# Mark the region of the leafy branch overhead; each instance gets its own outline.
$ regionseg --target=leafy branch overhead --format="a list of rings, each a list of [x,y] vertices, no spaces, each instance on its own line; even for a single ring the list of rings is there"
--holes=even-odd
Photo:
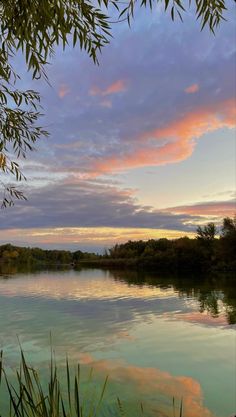
[[[20,91],[16,89],[16,83],[20,78],[12,65],[12,59],[19,51],[23,56],[28,70],[34,80],[43,77],[47,80],[46,65],[54,53],[56,46],[60,45],[64,48],[71,42],[74,47],[77,43],[81,49],[87,52],[94,62],[98,64],[98,55],[104,46],[110,41],[112,34],[112,23],[126,20],[130,26],[136,7],[148,7],[152,9],[156,3],[163,3],[166,11],[170,13],[171,19],[179,18],[183,21],[183,15],[187,7],[191,5],[180,0],[131,0],[126,3],[118,0],[97,0],[97,2],[86,0],[0,0],[0,172],[2,177],[1,184],[4,193],[3,200],[3,205],[13,204],[13,197],[24,199],[24,194],[12,186],[7,185],[5,181],[9,173],[16,182],[25,179],[18,164],[13,158],[26,157],[28,151],[33,151],[35,142],[42,136],[47,136],[47,132],[38,125],[41,114],[39,93],[32,91]],[[193,0],[197,19],[201,19],[201,29],[207,24],[213,33],[224,18],[224,13],[226,9],[226,0]]]
[[[29,90],[22,92],[10,88],[2,83],[0,93],[0,170],[3,177],[10,175],[14,177],[15,181],[21,181],[26,179],[19,166],[18,162],[12,160],[12,154],[17,158],[26,158],[27,152],[33,150],[34,143],[42,136],[47,136],[47,132],[40,127],[36,125],[37,121],[40,116],[38,109],[40,97],[36,92]],[[21,199],[26,199],[22,191],[20,191],[13,185],[8,185],[1,179],[1,185],[3,190],[2,207],[13,204],[14,198]]]
[[[200,27],[201,25],[201,31],[207,23],[211,32],[214,33],[217,27],[222,20],[226,20],[224,14],[227,9],[226,0],[191,0],[187,1],[175,0],[141,0],[141,2],[137,0],[130,0],[127,5],[120,13],[120,17],[124,15],[130,25],[131,19],[134,17],[135,7],[140,5],[142,7],[148,7],[152,10],[155,4],[160,3],[164,4],[165,11],[169,11],[173,22],[177,17],[183,22],[183,17],[188,8],[192,7],[194,2],[196,18],[201,20]]]

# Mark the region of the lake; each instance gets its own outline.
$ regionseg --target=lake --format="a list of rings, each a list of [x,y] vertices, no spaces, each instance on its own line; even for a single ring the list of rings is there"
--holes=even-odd
[[[91,382],[94,390],[109,376],[104,403],[109,416],[116,415],[114,409],[117,397],[121,399],[126,415],[135,417],[139,415],[141,402],[145,416],[173,416],[173,396],[177,407],[183,397],[184,417],[230,417],[236,410],[235,404],[236,340],[235,334],[236,304],[235,277],[222,275],[207,277],[202,276],[194,277],[190,276],[172,277],[133,271],[110,271],[95,269],[67,270],[55,270],[14,273],[9,269],[0,274],[0,346],[4,351],[5,360],[8,367],[13,369],[19,362],[19,340],[29,362],[43,372],[50,357],[50,332],[59,366],[63,364],[67,354],[72,365],[80,361],[83,375],[82,380],[85,387],[91,367],[93,371]]]

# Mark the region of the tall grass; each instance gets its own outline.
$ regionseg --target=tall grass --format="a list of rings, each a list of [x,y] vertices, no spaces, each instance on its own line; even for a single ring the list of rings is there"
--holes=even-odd
[[[72,373],[67,359],[66,362],[66,389],[63,384],[63,388],[59,377],[56,362],[51,355],[49,379],[46,384],[42,382],[38,372],[33,368],[27,364],[23,351],[21,350],[20,370],[16,370],[16,377],[14,383],[10,382],[9,378],[3,366],[3,352],[0,353],[0,384],[4,382],[9,401],[8,415],[5,417],[93,417],[97,417],[103,399],[108,378],[106,378],[101,390],[99,398],[97,400],[90,398],[86,406],[81,403],[79,386],[80,376],[80,367],[78,365],[76,370]]]
[[[50,363],[48,380],[47,383],[43,382],[38,372],[27,363],[23,351],[21,350],[21,357],[19,370],[15,370],[15,376],[13,383],[4,368],[3,363],[3,351],[0,352],[0,389],[3,384],[7,397],[8,409],[3,416],[0,410],[0,417],[100,417],[101,415],[109,417],[113,416],[120,417],[126,417],[125,409],[120,399],[117,396],[117,405],[116,410],[108,411],[104,415],[104,410],[101,408],[107,384],[108,377],[106,377],[98,397],[94,395],[94,393],[91,389],[91,394],[87,400],[82,402],[80,392],[80,365],[72,372],[67,358],[65,365],[65,384],[59,376],[57,366],[52,354]],[[183,404],[181,399],[180,409],[178,406],[178,413],[176,413],[176,407],[174,397],[173,404],[172,417],[183,417]],[[144,416],[145,414],[142,403],[140,409],[140,415]],[[0,398],[0,409],[1,407],[1,396]],[[138,417],[136,413],[133,417]]]

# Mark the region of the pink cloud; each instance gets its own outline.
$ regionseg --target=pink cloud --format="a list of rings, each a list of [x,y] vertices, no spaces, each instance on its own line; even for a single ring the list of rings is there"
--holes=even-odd
[[[62,84],[59,89],[58,95],[60,98],[64,98],[65,96],[69,94],[70,90],[70,89],[66,84]]]
[[[188,86],[184,91],[189,94],[192,94],[197,92],[198,90],[199,92],[199,85],[197,84],[193,84],[189,86]]]
[[[116,155],[94,162],[92,170],[98,175],[103,173],[114,172],[146,166],[156,166],[179,162],[189,157],[193,152],[197,139],[203,135],[221,128],[234,128],[236,125],[236,109],[235,102],[233,99],[218,103],[208,107],[203,107],[171,122],[164,127],[145,132],[132,141],[128,151],[118,156]]]
[[[211,215],[214,216],[222,216],[220,217],[227,216],[232,217],[235,215],[236,209],[236,202],[231,200],[232,201],[226,201],[199,203],[197,204],[181,206],[169,208],[165,209],[166,212],[170,212],[176,214],[184,214],[202,216],[200,215],[207,216]]]
[[[122,92],[126,90],[126,85],[124,80],[118,80],[109,86],[103,91],[102,95],[108,95],[117,93]]]
[[[123,80],[118,80],[116,81],[104,89],[98,88],[100,87],[95,86],[90,89],[89,94],[92,96],[105,96],[115,94],[122,92],[126,90],[126,82]]]

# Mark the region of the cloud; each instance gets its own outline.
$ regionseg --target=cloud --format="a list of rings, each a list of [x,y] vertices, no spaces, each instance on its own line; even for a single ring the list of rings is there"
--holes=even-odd
[[[33,172],[34,164],[26,171],[28,182],[34,189],[28,192],[28,202],[15,205],[10,212],[0,213],[1,227],[6,229],[73,227],[121,227],[187,231],[192,230],[185,222],[193,224],[196,216],[178,213],[176,215],[144,206],[116,189],[88,183],[77,183],[69,177],[72,173],[78,178],[86,178],[129,170],[133,168],[177,163],[192,155],[198,138],[206,133],[234,126],[233,84],[235,69],[235,46],[232,42],[235,26],[232,16],[229,11],[227,24],[222,24],[214,37],[206,31],[200,33],[197,26],[193,25],[192,16],[187,16],[184,24],[172,23],[166,14],[149,14],[141,10],[136,15],[135,27],[130,30],[123,24],[114,26],[114,41],[103,50],[98,68],[78,49],[66,48],[65,52],[57,52],[48,71],[49,78],[55,88],[51,89],[42,81],[38,81],[37,88],[41,93],[45,116],[41,124],[47,127],[51,134],[50,138],[38,142],[38,152],[31,156],[38,165]],[[182,92],[193,85],[193,79],[201,87],[197,94],[187,95]],[[148,184],[148,193],[156,192],[154,182]],[[216,164],[224,160],[224,154],[216,156]],[[196,184],[196,172],[187,179]],[[33,88],[29,81],[23,81],[27,88]],[[58,95],[67,99],[58,103]],[[166,194],[172,195],[171,185]],[[42,174],[49,177],[42,181]],[[223,184],[221,189],[232,186]],[[50,185],[43,188],[42,182]],[[158,208],[158,195],[155,202]],[[126,177],[127,183],[132,175]],[[89,90],[94,96],[88,95]],[[184,200],[189,201],[189,196]]]
[[[130,145],[127,150],[123,149],[108,157],[103,157],[100,161],[96,159],[92,168],[96,174],[103,173],[122,171],[129,169],[147,166],[155,166],[178,162],[184,160],[192,154],[196,143],[196,140],[205,134],[221,128],[234,128],[236,125],[236,107],[234,99],[217,103],[208,107],[203,107],[184,115],[159,128],[145,132],[135,138]]]
[[[164,237],[174,239],[183,236],[183,234],[193,236],[194,233],[169,229],[163,229],[141,228],[137,227],[133,228],[127,227],[111,227],[113,226],[105,227],[100,226],[80,227],[76,226],[72,227],[63,226],[61,227],[52,227],[32,228],[2,229],[1,238],[5,238],[6,241],[8,236],[11,240],[15,239],[17,241],[31,239],[32,243],[36,244],[45,243],[52,244],[60,241],[61,244],[91,244],[91,242],[105,244],[121,243],[128,240],[156,239]]]
[[[100,104],[102,107],[111,108],[112,108],[112,104],[111,100],[104,100],[100,102]]]
[[[17,202],[15,206],[9,210],[4,210],[0,211],[0,219],[1,229],[44,228],[67,227],[71,228],[76,227],[104,227],[160,229],[166,229],[190,232],[193,230],[191,226],[186,226],[185,222],[194,219],[188,215],[174,214],[167,213],[143,206],[136,201],[133,194],[133,190],[127,189],[122,189],[98,182],[84,181],[71,178],[65,180],[60,183],[53,183],[41,188],[38,188],[31,191],[28,201]]]
[[[69,80],[74,89],[58,105],[58,97],[53,95],[46,85],[42,92],[46,118],[45,124],[50,126],[51,137],[48,147],[48,153],[54,151],[56,158],[55,169],[67,167],[75,170],[95,172],[97,163],[102,172],[112,172],[114,161],[114,171],[119,172],[125,169],[150,165],[160,165],[181,161],[194,153],[195,139],[185,140],[179,137],[160,139],[158,132],[168,128],[175,128],[181,120],[189,122],[188,117],[197,116],[192,122],[192,130],[196,129],[194,122],[199,120],[199,112],[211,114],[213,119],[217,106],[222,106],[233,98],[232,80],[235,72],[235,48],[232,44],[234,25],[230,18],[226,25],[222,25],[215,37],[211,37],[207,31],[200,33],[194,30],[191,19],[181,26],[168,20],[165,14],[161,15],[161,24],[154,15],[139,12],[135,24],[136,30],[131,31],[121,25],[115,36],[116,40],[105,48],[101,56],[99,68],[95,66],[78,51],[67,49],[65,54],[58,53],[53,64],[54,71],[48,76],[56,85],[60,85],[60,80]],[[195,79],[200,87],[198,94],[192,94],[191,99],[183,91],[192,85]],[[79,140],[81,147],[65,151],[57,146],[75,142]],[[155,135],[150,141],[145,135]],[[80,96],[80,103],[76,102],[76,96]],[[118,92],[127,90],[125,95]]]
[[[213,215],[215,221],[227,216],[233,217],[235,210],[235,200],[199,202],[194,204],[158,209],[151,206],[144,206],[135,199],[135,190],[119,188],[120,184],[109,184],[103,180],[79,180],[77,176],[66,176],[63,180],[51,182],[41,188],[35,187],[27,192],[28,201],[19,201],[10,209],[0,211],[0,218],[1,240],[24,244],[38,245],[48,247],[52,246],[73,248],[79,245],[84,248],[96,248],[90,250],[96,250],[129,240],[156,239],[163,237],[176,238],[186,235],[193,236],[195,232],[197,224],[202,224],[211,220]]]
[[[115,244],[123,243],[129,240],[140,240],[165,238],[174,239],[184,236],[194,237],[194,233],[186,231],[182,231],[166,229],[162,229],[119,227],[56,227],[20,228],[13,229],[2,229],[0,244],[4,244],[10,242],[13,244],[22,246],[38,246],[50,249],[60,249],[77,250],[78,248],[84,251],[103,253],[104,248],[111,247]]]
[[[63,84],[59,87],[58,95],[61,99],[63,98],[70,93],[70,88],[67,86],[69,85]]]
[[[108,86],[104,89],[98,88],[100,87],[95,86],[90,89],[89,94],[92,96],[105,96],[115,94],[126,91],[126,82],[123,80],[117,80]]]
[[[197,84],[193,84],[191,85],[186,88],[185,89],[184,91],[189,94],[192,94],[197,92],[198,90],[199,92],[199,85]]]
[[[165,209],[165,211],[178,214],[186,214],[196,216],[207,216],[228,217],[226,216],[233,217],[236,212],[236,199],[227,201],[212,201],[200,203],[192,204],[194,205],[189,205],[173,207]]]

